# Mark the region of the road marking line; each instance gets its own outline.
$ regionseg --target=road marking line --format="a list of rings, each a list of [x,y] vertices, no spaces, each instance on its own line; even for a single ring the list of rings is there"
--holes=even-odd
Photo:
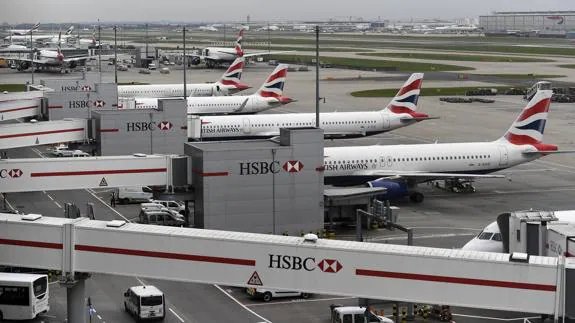
[[[252,310],[245,305],[243,304],[219,286],[215,284],[212,286],[214,286],[231,299],[247,311],[254,315],[262,320],[267,323],[273,323]]]
[[[48,194],[46,194],[53,202],[54,200],[55,199]]]
[[[454,313],[451,315],[456,316],[481,319],[489,320],[506,321],[512,321],[528,319],[536,319],[540,318],[539,316],[529,317],[509,318],[502,318],[490,317],[473,315],[459,314]]]
[[[168,308],[171,313],[182,322],[186,322],[173,310],[171,309],[173,308]]]
[[[99,315],[97,315],[98,319],[102,320],[102,317]]]
[[[307,299],[300,299],[288,301],[273,302],[267,303],[257,303],[245,305],[248,307],[258,306],[271,305],[293,304],[294,303],[313,302],[328,301],[343,300],[352,299],[356,299],[356,297],[338,297],[334,298],[329,298]]]
[[[60,208],[62,208],[62,206],[56,201],[53,202]]]

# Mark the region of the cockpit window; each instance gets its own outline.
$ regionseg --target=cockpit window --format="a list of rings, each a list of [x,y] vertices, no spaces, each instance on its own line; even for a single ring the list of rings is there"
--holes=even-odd
[[[482,232],[478,235],[478,239],[481,240],[490,240],[493,234],[494,233],[486,232]]]
[[[502,238],[501,233],[497,233],[493,234],[493,236],[491,240],[498,241],[502,241]]]

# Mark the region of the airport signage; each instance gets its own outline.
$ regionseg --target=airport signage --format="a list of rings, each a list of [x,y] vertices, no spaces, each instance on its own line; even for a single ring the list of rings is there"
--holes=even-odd
[[[23,172],[19,169],[0,169],[0,178],[18,178],[22,176],[23,174]]]
[[[283,170],[289,173],[295,173],[300,172],[303,168],[303,163],[297,160],[291,160],[282,164],[278,161],[272,161],[268,162],[264,161],[246,162],[240,162],[240,175],[266,175],[271,173],[276,174]]]
[[[69,101],[69,108],[72,109],[76,109],[87,108],[91,106],[92,105],[90,100],[78,100],[76,101]]]
[[[92,89],[90,85],[77,85],[73,86],[61,86],[61,92],[69,92],[84,91],[90,92]]]
[[[330,273],[338,273],[343,267],[339,261],[335,259],[324,259],[318,262],[317,263],[314,257],[308,257],[304,258],[297,256],[281,255],[269,254],[269,263],[268,268],[301,271],[301,270],[310,272],[318,269],[323,272]]]
[[[155,129],[159,129],[163,131],[167,131],[173,129],[173,124],[168,121],[162,121],[158,123],[153,122],[141,121],[134,122],[128,122],[126,125],[126,132],[137,132],[154,131]]]

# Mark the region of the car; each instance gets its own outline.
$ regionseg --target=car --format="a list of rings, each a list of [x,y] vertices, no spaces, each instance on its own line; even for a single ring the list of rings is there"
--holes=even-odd
[[[151,203],[154,203],[159,204],[169,209],[177,212],[183,215],[185,212],[185,206],[184,202],[180,201],[172,200],[151,200],[150,204]]]
[[[128,67],[127,66],[123,64],[120,64],[117,66],[117,70],[122,71],[128,71]]]
[[[169,68],[165,67],[163,67],[160,71],[161,74],[169,74],[170,72]]]
[[[148,69],[151,70],[155,70],[157,67],[155,63],[151,63],[148,65]]]
[[[72,157],[88,157],[92,156],[88,153],[81,150],[75,150],[74,152],[73,150]]]
[[[139,72],[141,74],[151,74],[151,71],[147,69],[140,69]]]
[[[300,297],[305,299],[309,298],[311,294],[303,292],[298,291],[278,290],[273,289],[255,288],[248,288],[247,293],[252,297],[261,299],[265,302],[270,302],[273,298],[296,297]]]

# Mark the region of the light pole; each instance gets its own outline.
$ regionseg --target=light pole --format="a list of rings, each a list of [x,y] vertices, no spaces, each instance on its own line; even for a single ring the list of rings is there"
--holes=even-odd
[[[101,52],[101,30],[100,21],[98,18],[98,43],[99,69],[99,83],[102,83],[102,71]]]
[[[320,64],[319,59],[319,26],[316,25],[315,29],[316,35],[316,103],[316,128],[320,128],[320,123],[319,104],[320,97],[319,90],[319,68]]]
[[[33,37],[32,38],[33,31],[33,27],[30,31],[30,37],[31,59],[31,66],[32,70],[31,79],[32,84],[34,84],[34,54]]]
[[[182,32],[183,36],[183,80],[184,100],[187,106],[187,81],[186,76],[187,70],[186,49],[186,25],[184,25],[183,28]]]
[[[117,66],[117,27],[115,24],[114,29],[114,58],[115,76],[115,81],[116,85],[118,83]]]

